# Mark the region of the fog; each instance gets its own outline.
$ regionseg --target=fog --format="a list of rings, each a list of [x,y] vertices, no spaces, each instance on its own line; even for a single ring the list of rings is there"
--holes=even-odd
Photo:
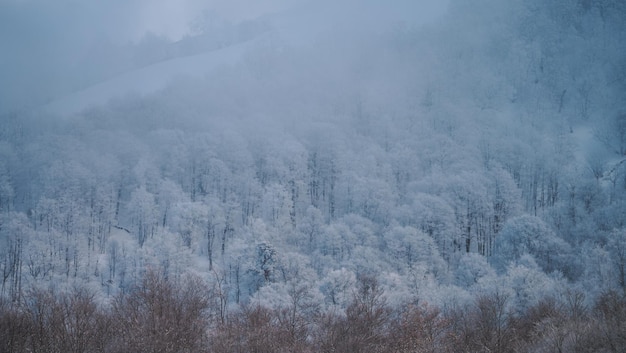
[[[218,36],[250,23],[263,23],[265,29],[271,28],[277,36],[292,43],[302,44],[314,40],[319,33],[328,30],[359,31],[386,28],[394,24],[412,25],[432,21],[442,16],[447,4],[441,1],[397,1],[391,6],[386,2],[377,0],[359,1],[288,1],[284,0],[262,1],[245,0],[229,1],[172,0],[92,1],[11,1],[0,2],[0,47],[3,53],[0,64],[0,112],[24,111],[46,104],[114,77],[158,62],[201,52],[202,48],[186,52],[171,48],[178,43],[200,42],[208,36]]]

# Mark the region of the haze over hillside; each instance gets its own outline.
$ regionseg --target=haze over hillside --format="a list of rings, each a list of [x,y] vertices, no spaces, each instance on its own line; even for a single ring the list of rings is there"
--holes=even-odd
[[[444,351],[572,351],[576,349],[617,352],[626,343],[623,337],[626,282],[626,20],[626,6],[619,1],[406,1],[232,2],[158,2],[134,1],[112,4],[28,1],[7,1],[0,4],[0,46],[6,54],[0,66],[0,179],[0,269],[2,274],[0,332],[10,351],[30,351],[46,340],[63,352],[61,333],[37,336],[55,324],[30,330],[38,303],[50,303],[69,313],[79,309],[66,303],[88,303],[98,315],[90,351],[193,351],[405,351],[406,347]],[[152,292],[168,294],[173,311],[154,318]],[[170,346],[169,336],[154,334],[176,327],[181,338]]]

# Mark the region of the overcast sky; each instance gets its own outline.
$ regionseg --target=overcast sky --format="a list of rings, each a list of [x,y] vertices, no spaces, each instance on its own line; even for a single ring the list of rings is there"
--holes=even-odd
[[[146,32],[152,32],[175,40],[187,33],[190,22],[205,10],[209,10],[223,18],[235,23],[247,19],[254,18],[267,13],[280,11],[303,1],[302,0],[148,0],[29,0],[0,0],[0,15],[3,40],[10,36],[18,40],[30,39],[24,36],[36,34],[45,35],[63,34],[71,39],[80,36],[106,36],[110,39],[123,41],[140,39]]]

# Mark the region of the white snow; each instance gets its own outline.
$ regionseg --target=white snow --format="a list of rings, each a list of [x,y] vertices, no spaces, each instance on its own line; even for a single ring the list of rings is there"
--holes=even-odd
[[[163,88],[174,79],[181,76],[191,76],[200,77],[223,66],[237,62],[243,54],[261,40],[265,36],[261,36],[252,40],[213,51],[191,56],[172,59],[122,74],[113,78],[56,100],[46,105],[42,108],[44,112],[63,117],[70,117],[89,107],[105,104],[112,99],[131,94],[143,96],[153,93]]]
[[[442,16],[447,6],[447,1],[436,2],[429,0],[421,0],[418,4],[408,0],[399,0],[393,7],[381,0],[371,0],[363,1],[348,0],[341,2],[329,1],[304,3],[287,10],[263,17],[274,28],[271,32],[260,35],[251,40],[216,50],[192,56],[176,58],[122,74],[95,85],[55,100],[40,108],[43,112],[64,118],[70,118],[88,107],[102,105],[113,99],[131,94],[141,96],[148,95],[166,87],[174,79],[181,76],[201,77],[225,65],[236,63],[245,52],[269,37],[294,45],[308,44],[315,40],[318,35],[331,28],[347,31],[382,28],[381,24],[399,23],[424,24]],[[350,18],[349,23],[344,20]]]

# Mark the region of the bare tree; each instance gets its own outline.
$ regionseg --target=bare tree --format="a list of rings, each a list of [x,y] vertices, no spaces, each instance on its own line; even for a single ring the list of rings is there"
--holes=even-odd
[[[10,303],[0,298],[0,352],[14,353],[27,351],[29,338],[33,328],[22,311],[15,307],[10,305]]]
[[[622,351],[626,345],[626,297],[615,292],[609,292],[602,295],[598,300],[596,304],[595,311],[596,316],[595,320],[597,328],[605,349],[610,352],[616,353]]]
[[[438,308],[426,305],[416,306],[409,305],[408,307],[404,308],[397,319],[391,324],[390,335],[390,343],[391,351],[397,353],[425,353],[446,352],[451,351],[452,347],[451,340],[447,339],[450,331],[450,320]]]
[[[207,325],[205,313],[209,303],[206,295],[209,291],[199,279],[189,278],[179,287],[155,271],[149,271],[145,276],[140,286],[136,288],[126,295],[122,294],[116,299],[113,309],[113,322],[116,329],[113,345],[115,352],[200,352],[206,348],[206,331]]]
[[[378,352],[383,350],[388,340],[388,328],[391,312],[386,303],[383,290],[379,285],[377,279],[373,276],[367,274],[359,276],[358,290],[355,294],[353,301],[347,309],[345,317],[331,313],[320,318],[321,331],[319,340],[320,350],[324,352]]]

